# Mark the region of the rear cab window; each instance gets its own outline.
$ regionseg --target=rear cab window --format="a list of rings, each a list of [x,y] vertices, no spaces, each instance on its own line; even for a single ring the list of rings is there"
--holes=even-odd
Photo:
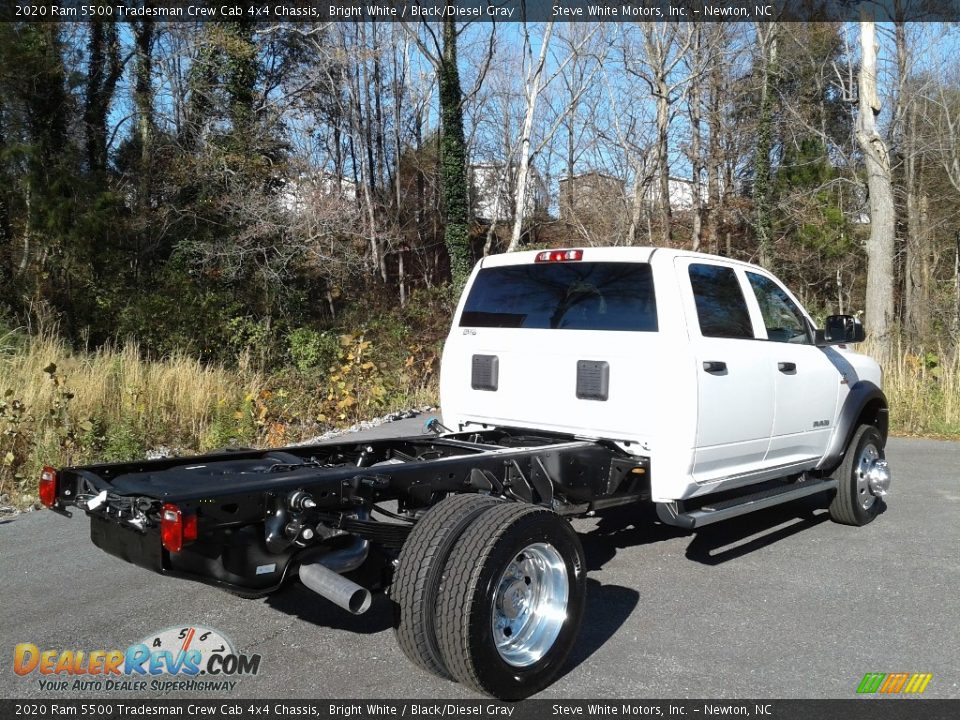
[[[732,267],[699,263],[694,263],[689,266],[688,272],[695,302],[700,330],[703,337],[716,338],[751,339],[755,337],[747,304],[739,281]]]
[[[581,262],[577,261],[498,266],[481,269],[475,277],[459,321],[460,327],[477,327],[656,332],[658,325],[653,279],[650,265],[645,263]]]

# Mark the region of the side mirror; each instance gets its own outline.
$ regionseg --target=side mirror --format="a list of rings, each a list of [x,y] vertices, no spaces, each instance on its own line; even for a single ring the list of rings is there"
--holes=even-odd
[[[826,318],[824,329],[816,332],[816,345],[821,346],[840,344],[852,344],[862,342],[865,338],[865,331],[861,322],[856,317],[848,315],[831,315]]]

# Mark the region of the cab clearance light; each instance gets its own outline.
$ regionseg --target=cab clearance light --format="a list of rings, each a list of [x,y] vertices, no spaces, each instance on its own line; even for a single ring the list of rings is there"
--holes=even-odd
[[[582,261],[583,251],[579,249],[573,250],[549,250],[538,253],[535,259],[536,263],[549,262]]]
[[[192,513],[183,513],[177,505],[168,503],[163,505],[161,513],[161,539],[163,547],[170,552],[179,553],[185,544],[189,544],[197,539],[197,515]]]
[[[45,466],[42,470],[39,482],[39,495],[41,503],[48,508],[53,508],[57,500],[58,480],[58,473],[53,467]]]

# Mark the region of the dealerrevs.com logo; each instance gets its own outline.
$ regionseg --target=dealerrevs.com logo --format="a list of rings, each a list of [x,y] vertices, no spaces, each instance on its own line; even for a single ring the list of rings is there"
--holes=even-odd
[[[32,643],[19,643],[14,649],[14,673],[26,677],[36,677],[42,691],[95,691],[99,692],[164,691],[233,691],[242,676],[256,675],[259,671],[261,655],[238,653],[230,641],[219,631],[200,626],[170,628],[151,635],[125,649],[43,649]]]

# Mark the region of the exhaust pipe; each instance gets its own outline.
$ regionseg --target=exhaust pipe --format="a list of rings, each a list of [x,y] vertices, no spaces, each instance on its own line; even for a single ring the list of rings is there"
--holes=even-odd
[[[318,594],[351,613],[357,615],[364,613],[368,610],[372,602],[372,597],[369,591],[325,566],[321,560],[307,565],[300,565],[299,576],[304,585]]]
[[[369,541],[361,538],[356,538],[352,544],[342,549],[330,552],[320,557],[315,561],[299,565],[299,576],[304,585],[318,594],[351,613],[359,615],[367,611],[373,602],[371,592],[341,575],[359,568],[366,559],[369,551]]]

